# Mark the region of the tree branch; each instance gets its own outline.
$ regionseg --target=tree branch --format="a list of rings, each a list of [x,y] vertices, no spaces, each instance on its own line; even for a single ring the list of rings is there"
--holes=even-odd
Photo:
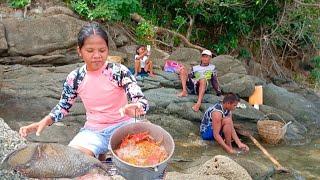
[[[190,16],[192,15],[188,15],[189,20],[189,24],[186,35],[186,39],[188,39],[189,40],[191,35],[194,23],[194,20],[195,16],[194,15]]]
[[[202,47],[197,45],[192,44],[186,37],[181,34],[171,30],[164,28],[155,26],[154,29],[155,27],[156,34],[163,34],[165,33],[173,35],[171,36],[176,36],[188,47],[200,50],[201,51],[205,50],[206,49]],[[137,22],[145,21],[145,19],[143,17],[136,13],[135,13],[131,15],[131,19]]]
[[[155,27],[157,35],[158,34],[168,33],[174,36],[176,36],[182,40],[186,46],[192,48],[197,49],[201,51],[205,50],[206,49],[200,46],[196,45],[195,45],[191,43],[190,42],[188,39],[179,33],[173,31],[165,28],[159,27]]]
[[[305,6],[312,7],[316,7],[320,8],[320,4],[311,4],[302,2],[299,0],[294,0],[294,2],[300,5]]]

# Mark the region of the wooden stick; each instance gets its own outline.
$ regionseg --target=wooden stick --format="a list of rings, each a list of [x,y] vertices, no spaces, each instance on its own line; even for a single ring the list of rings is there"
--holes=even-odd
[[[241,135],[249,137],[254,144],[262,151],[264,155],[268,157],[268,158],[276,167],[276,171],[279,172],[284,172],[288,173],[289,171],[289,170],[281,165],[266,149],[253,137],[251,132],[247,130],[244,130],[240,124],[234,124],[234,127],[237,133],[239,133]]]
[[[249,135],[249,137],[252,141],[263,153],[265,155],[273,162],[274,165],[275,163],[276,169],[277,171],[282,172],[289,172],[289,170],[285,168],[270,154],[269,153],[255,138],[251,135]]]

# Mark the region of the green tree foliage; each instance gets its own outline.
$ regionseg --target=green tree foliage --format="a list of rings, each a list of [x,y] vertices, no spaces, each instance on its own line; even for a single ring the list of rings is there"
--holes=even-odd
[[[130,14],[131,13],[135,12],[140,11],[141,8],[138,0],[71,0],[71,5],[74,10],[80,15],[85,18],[91,20],[104,20],[102,21],[110,20],[115,20],[113,21],[122,20],[128,18]]]
[[[246,1],[240,0],[164,0],[160,1],[154,0],[146,0],[142,2],[147,14],[152,14],[154,19],[158,19],[157,25],[166,27],[172,29],[172,27],[176,28],[181,34],[185,33],[191,16],[195,18],[195,22],[192,35],[190,40],[194,43],[201,44],[206,47],[215,49],[218,54],[227,53],[239,47],[240,40],[245,39],[250,40],[259,38],[263,35],[277,35],[272,40],[279,46],[284,46],[289,43],[287,38],[297,40],[299,46],[304,45],[316,47],[316,41],[314,34],[319,31],[319,8],[300,5],[290,0],[250,0]],[[304,3],[316,3],[316,0],[309,0]],[[181,23],[177,27],[177,21]]]
[[[31,0],[9,0],[9,5],[14,8],[22,8],[29,4],[30,4]]]
[[[268,60],[273,59],[272,64],[278,63],[289,68],[295,67],[293,59],[297,61],[307,60],[314,56],[315,52],[320,49],[320,37],[319,33],[320,25],[320,19],[319,0],[215,0],[146,0],[142,1],[136,0],[71,0],[71,4],[75,11],[84,17],[91,20],[122,20],[129,17],[130,13],[135,12],[139,13],[147,21],[138,25],[135,32],[140,42],[149,41],[148,37],[154,37],[153,26],[158,26],[174,30],[181,34],[185,35],[191,43],[200,45],[209,49],[213,49],[219,54],[238,52],[240,56],[245,56],[243,49],[247,49],[253,57],[260,57],[256,59]],[[162,35],[161,40],[171,46],[179,45],[180,41],[178,38],[169,36]],[[262,54],[268,52],[269,57]]]
[[[137,37],[140,44],[152,44],[152,40],[154,37],[155,33],[153,28],[155,27],[151,24],[152,23],[145,21],[141,21],[143,22],[140,22],[135,30],[136,31],[135,33]]]

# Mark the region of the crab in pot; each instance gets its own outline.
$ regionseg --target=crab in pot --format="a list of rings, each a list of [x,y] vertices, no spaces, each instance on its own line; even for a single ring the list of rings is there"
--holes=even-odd
[[[163,146],[161,145],[162,141],[156,142],[154,138],[148,133],[150,132],[139,132],[141,133],[131,134],[127,135],[121,142],[118,149],[115,152],[118,157],[123,160],[131,164],[142,166],[147,166],[154,165],[163,161],[168,157],[168,154]]]

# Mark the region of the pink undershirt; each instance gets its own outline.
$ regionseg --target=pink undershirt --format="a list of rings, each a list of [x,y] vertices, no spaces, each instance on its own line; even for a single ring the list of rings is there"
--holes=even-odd
[[[120,87],[116,84],[111,81],[110,73],[105,73],[106,69],[106,63],[102,68],[96,71],[86,71],[86,75],[80,85],[77,92],[81,99],[85,107],[86,111],[86,115],[87,121],[83,127],[98,131],[102,130],[108,127],[127,120],[131,118],[127,116],[121,117],[119,109],[127,104],[127,96],[123,87]]]

